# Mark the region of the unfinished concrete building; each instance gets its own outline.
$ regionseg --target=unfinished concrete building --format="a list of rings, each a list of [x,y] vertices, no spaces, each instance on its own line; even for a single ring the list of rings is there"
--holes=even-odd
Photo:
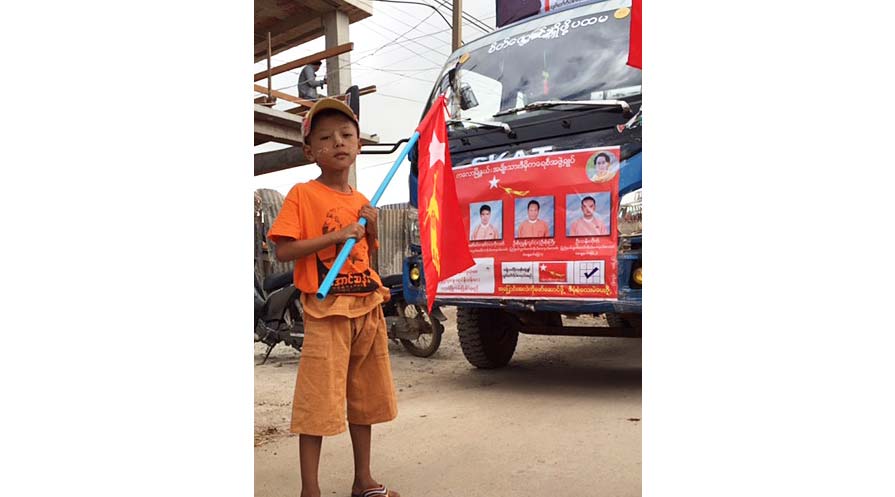
[[[349,25],[372,15],[371,2],[363,0],[255,0],[254,37],[254,58],[256,63],[267,60],[267,68],[254,75],[256,97],[254,105],[254,145],[273,142],[289,146],[279,150],[256,153],[254,159],[254,175],[258,175],[309,164],[302,151],[300,131],[303,115],[313,103],[290,92],[279,91],[272,88],[271,78],[275,75],[294,70],[315,61],[326,60],[327,94],[348,100],[346,94],[351,86],[350,53],[354,46],[349,37]],[[276,66],[272,65],[270,57],[323,36],[325,40],[325,50]],[[361,129],[362,144],[378,144],[377,134]],[[293,106],[284,110],[272,108],[277,101],[286,102]],[[375,86],[358,89],[357,94],[362,95],[375,92]],[[349,181],[352,186],[356,186],[356,170],[352,168]]]

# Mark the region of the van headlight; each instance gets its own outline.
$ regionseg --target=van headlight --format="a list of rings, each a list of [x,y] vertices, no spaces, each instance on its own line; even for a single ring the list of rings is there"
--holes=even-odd
[[[411,244],[421,246],[418,213],[418,208],[410,207],[407,212],[408,217],[406,226],[408,227],[408,237]]]
[[[618,229],[620,236],[638,236],[642,234],[642,188],[626,194],[620,199],[618,215]]]

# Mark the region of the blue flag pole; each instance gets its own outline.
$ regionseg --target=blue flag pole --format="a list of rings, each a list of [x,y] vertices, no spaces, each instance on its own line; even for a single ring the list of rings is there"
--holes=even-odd
[[[355,238],[349,238],[338,255],[320,286],[316,295],[319,300],[325,299],[336,277],[344,264],[357,241]],[[386,188],[411,149],[419,139],[420,133],[416,130],[405,146],[386,176],[371,200],[371,205],[375,208]],[[358,222],[361,226],[366,226],[367,222],[366,218],[361,218]]]

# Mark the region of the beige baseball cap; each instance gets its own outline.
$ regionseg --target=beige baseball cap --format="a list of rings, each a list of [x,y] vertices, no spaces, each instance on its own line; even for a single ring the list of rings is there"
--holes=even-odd
[[[304,117],[302,125],[302,138],[304,142],[310,133],[313,119],[315,115],[324,110],[333,109],[343,113],[358,125],[358,119],[350,107],[344,102],[335,98],[328,97],[317,100],[308,113]]]

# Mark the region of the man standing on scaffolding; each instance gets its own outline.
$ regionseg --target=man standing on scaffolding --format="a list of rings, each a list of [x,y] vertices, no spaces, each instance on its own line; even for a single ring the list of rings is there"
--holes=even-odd
[[[301,71],[298,82],[298,96],[305,99],[314,100],[321,98],[315,87],[322,87],[326,82],[326,76],[321,80],[316,80],[316,72],[321,68],[321,61],[316,61],[304,66]]]

